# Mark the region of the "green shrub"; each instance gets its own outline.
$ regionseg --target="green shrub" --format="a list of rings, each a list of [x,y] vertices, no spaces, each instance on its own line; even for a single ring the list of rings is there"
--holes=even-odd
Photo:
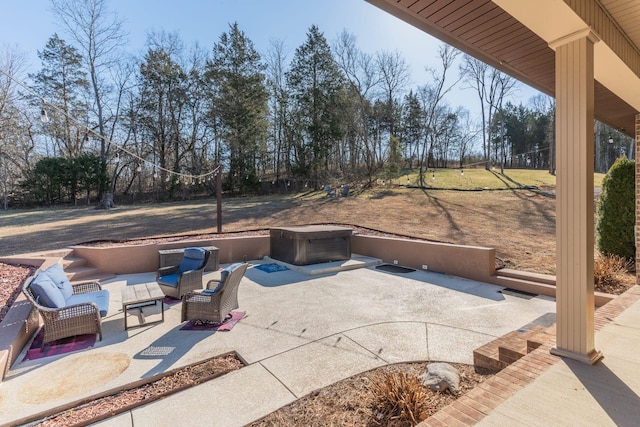
[[[603,180],[601,193],[597,207],[598,218],[597,223],[597,247],[601,254],[608,255],[615,255],[628,259],[635,258],[635,237],[634,233],[635,219],[635,163],[623,156],[616,160]]]

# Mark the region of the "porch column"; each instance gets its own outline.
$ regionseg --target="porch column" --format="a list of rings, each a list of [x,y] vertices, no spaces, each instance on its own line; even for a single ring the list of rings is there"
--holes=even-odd
[[[556,243],[557,247],[556,290],[556,347],[550,351],[554,354],[593,364],[602,358],[602,354],[594,348],[594,283],[593,274],[594,252],[594,55],[594,44],[599,39],[588,28],[549,44],[556,52],[556,125],[557,165],[556,198]]]

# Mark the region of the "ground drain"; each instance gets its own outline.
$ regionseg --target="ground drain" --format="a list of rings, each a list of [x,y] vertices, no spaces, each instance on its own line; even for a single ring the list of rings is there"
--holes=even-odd
[[[396,273],[408,273],[416,271],[416,270],[411,268],[390,264],[384,264],[376,266],[376,269],[382,270],[387,272]]]
[[[505,288],[499,291],[499,292],[503,294],[521,298],[526,299],[528,300],[538,296],[538,294],[526,292],[527,291],[522,291],[510,288]]]

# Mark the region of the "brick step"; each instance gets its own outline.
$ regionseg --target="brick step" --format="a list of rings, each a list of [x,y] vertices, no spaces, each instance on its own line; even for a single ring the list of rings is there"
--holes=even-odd
[[[500,371],[547,341],[552,336],[547,328],[540,326],[534,326],[533,328],[523,331],[519,330],[510,332],[480,347],[473,352],[474,358],[474,366],[478,372],[488,372],[495,373]]]

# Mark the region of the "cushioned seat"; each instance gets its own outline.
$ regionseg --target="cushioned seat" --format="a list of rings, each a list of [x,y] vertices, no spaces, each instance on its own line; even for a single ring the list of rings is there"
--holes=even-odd
[[[162,285],[169,286],[175,288],[177,287],[179,278],[181,276],[178,274],[172,274],[168,275],[162,276],[157,279],[157,282]]]
[[[76,304],[91,303],[96,303],[98,307],[101,318],[107,315],[109,304],[109,293],[106,289],[89,293],[83,294],[75,294],[70,297],[66,300],[68,306]]]
[[[166,296],[179,299],[185,294],[190,291],[203,288],[202,278],[204,269],[209,259],[210,252],[202,248],[185,248],[183,256],[179,265],[160,268],[156,274],[156,281]]]
[[[182,321],[189,320],[201,320],[219,323],[224,322],[230,312],[239,306],[237,297],[239,285],[248,267],[248,263],[236,263],[222,270],[220,281],[214,280],[210,280],[207,284],[207,289],[202,291],[193,291],[188,293],[183,297],[182,314]]]
[[[96,333],[101,341],[102,337],[101,318],[107,314],[109,303],[109,292],[102,289],[100,284],[96,282],[91,282],[71,284],[60,264],[56,264],[43,271],[38,271],[26,281],[23,287],[23,292],[27,298],[38,311],[43,320],[44,326],[42,349],[46,343],[71,336]]]

